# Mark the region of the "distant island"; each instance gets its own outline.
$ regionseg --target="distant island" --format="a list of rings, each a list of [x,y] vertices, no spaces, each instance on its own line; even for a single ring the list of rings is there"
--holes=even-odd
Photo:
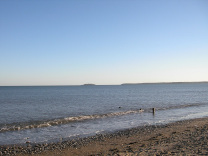
[[[96,84],[83,84],[83,86],[94,86]]]

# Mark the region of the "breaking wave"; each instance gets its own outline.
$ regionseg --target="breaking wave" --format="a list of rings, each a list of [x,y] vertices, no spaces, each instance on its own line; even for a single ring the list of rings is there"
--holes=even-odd
[[[1,132],[12,131],[16,131],[21,130],[38,128],[54,126],[58,125],[67,124],[73,122],[77,122],[81,121],[97,119],[113,117],[131,114],[140,113],[145,112],[143,113],[148,113],[152,112],[152,108],[148,108],[148,109],[141,110],[141,109],[125,111],[123,112],[116,112],[104,114],[86,115],[85,115],[70,117],[63,118],[50,120],[46,121],[37,121],[21,123],[8,124],[4,125],[0,125],[0,134]],[[189,107],[195,107],[204,105],[206,104],[185,104],[185,105],[165,107],[163,108],[156,108],[157,111],[163,111],[171,109],[181,109]]]
[[[116,116],[120,116],[134,113],[138,113],[140,111],[133,111],[129,110],[131,111],[119,112],[110,113],[106,114],[86,115],[71,117],[62,118],[60,119],[56,119],[48,121],[38,121],[31,123],[19,123],[18,125],[12,124],[1,126],[0,131],[1,132],[10,131],[14,131],[28,129],[38,128],[54,126],[58,125],[65,124],[72,122],[82,121],[86,120],[90,120],[104,118]]]

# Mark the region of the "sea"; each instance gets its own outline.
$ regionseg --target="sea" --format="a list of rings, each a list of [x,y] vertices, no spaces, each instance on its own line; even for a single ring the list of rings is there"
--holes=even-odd
[[[0,86],[0,145],[23,144],[27,142],[36,143],[45,143],[90,136],[105,133],[111,133],[117,131],[141,126],[166,124],[177,121],[206,117],[208,116],[208,83],[160,83],[156,84],[134,84],[112,85],[92,85],[70,86]],[[155,108],[155,112],[153,114],[153,108]]]

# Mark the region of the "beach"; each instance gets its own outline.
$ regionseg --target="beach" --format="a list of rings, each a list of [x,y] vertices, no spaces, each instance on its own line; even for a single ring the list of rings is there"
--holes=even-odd
[[[42,156],[57,155],[99,155],[208,155],[208,118],[200,118],[198,119],[187,120],[161,125],[156,125],[133,128],[106,134],[99,134],[91,137],[81,138],[77,138],[72,140],[56,142],[57,143],[41,144],[32,144],[28,143],[25,145],[1,146],[1,155],[38,155]]]

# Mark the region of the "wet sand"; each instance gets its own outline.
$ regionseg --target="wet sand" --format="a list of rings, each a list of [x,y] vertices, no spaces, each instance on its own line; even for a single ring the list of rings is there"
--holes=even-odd
[[[15,147],[13,150],[16,155],[31,155],[31,154],[43,156],[67,155],[71,156],[78,155],[137,155],[208,155],[208,118],[200,118],[202,119],[187,120],[164,125],[156,126],[151,126],[139,127],[122,131],[116,132],[112,134],[102,134],[91,137],[80,139],[73,140],[69,141],[64,141],[57,143],[40,145],[33,145],[27,144],[28,147],[20,149],[15,151]],[[8,153],[12,153],[12,149],[7,148]],[[2,155],[6,155],[6,153],[3,153],[5,149],[1,149]]]

